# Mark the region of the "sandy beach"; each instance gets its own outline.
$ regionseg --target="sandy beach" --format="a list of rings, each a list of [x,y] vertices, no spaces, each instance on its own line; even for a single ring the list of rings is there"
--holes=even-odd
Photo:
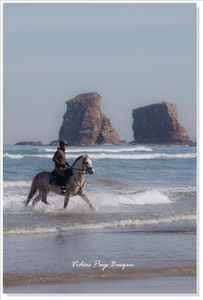
[[[15,293],[30,294],[40,294],[44,293],[49,294],[56,293],[91,294],[89,293],[98,294],[109,293],[116,294],[126,294],[130,293],[139,294],[139,293],[146,294],[178,294],[176,293],[185,294],[194,294],[197,292],[196,283],[195,268],[185,268],[184,270],[178,269],[180,270],[163,270],[162,276],[156,274],[156,270],[151,270],[151,272],[147,274],[143,274],[143,270],[138,270],[133,274],[125,274],[119,275],[114,273],[110,274],[76,274],[36,274],[20,276],[10,275],[5,276],[4,281],[4,293],[15,294]]]

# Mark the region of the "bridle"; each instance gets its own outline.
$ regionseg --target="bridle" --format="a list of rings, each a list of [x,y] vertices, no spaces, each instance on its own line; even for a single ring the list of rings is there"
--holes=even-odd
[[[83,156],[83,160],[82,167],[81,169],[77,168],[72,168],[72,167],[69,169],[73,170],[80,171],[81,174],[87,174],[88,173],[87,170],[84,170],[84,166],[86,166],[86,168],[88,168],[85,160],[87,159]]]
[[[87,170],[84,170],[84,167],[85,165],[87,169],[88,168],[86,164],[86,159],[83,155],[83,160],[82,167],[81,169],[77,168],[69,168],[72,170],[79,171],[80,174],[86,174],[88,173]],[[80,185],[75,177],[74,172],[72,173],[74,174],[72,174],[76,184],[79,188],[78,194],[79,193],[80,193],[82,189],[85,184],[85,180],[82,185]]]

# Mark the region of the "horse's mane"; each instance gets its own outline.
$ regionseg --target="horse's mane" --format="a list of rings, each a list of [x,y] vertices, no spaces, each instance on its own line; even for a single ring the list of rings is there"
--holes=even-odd
[[[77,158],[76,159],[74,162],[76,162],[84,156],[82,155]]]
[[[88,155],[82,155],[77,158],[75,160],[72,165],[72,168],[76,163],[77,161],[83,157],[84,158],[88,157],[86,156]]]

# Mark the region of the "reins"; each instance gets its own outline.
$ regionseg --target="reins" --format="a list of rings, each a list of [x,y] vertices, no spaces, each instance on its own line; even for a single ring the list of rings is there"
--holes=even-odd
[[[87,174],[89,172],[82,170],[84,169],[72,168],[70,166],[71,171],[72,170],[80,171],[82,175],[83,174]]]
[[[82,185],[79,184],[75,177],[74,172],[73,175],[75,182],[79,188],[78,194],[79,193],[80,193],[82,189],[85,184],[85,180]]]
[[[80,174],[88,174],[86,173],[88,172],[83,169],[84,167],[84,163],[85,165],[84,157],[83,159],[83,164],[82,169],[76,168],[69,168],[72,170],[80,171]],[[80,185],[75,177],[74,172],[72,173],[74,174],[72,174],[76,184],[79,188],[79,192],[77,193],[80,193],[82,189],[85,184],[85,180],[82,185]]]

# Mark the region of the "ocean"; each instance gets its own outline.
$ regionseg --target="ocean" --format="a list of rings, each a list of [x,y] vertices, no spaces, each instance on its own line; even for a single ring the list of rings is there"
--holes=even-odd
[[[66,156],[70,165],[80,154],[87,154],[91,157],[95,171],[93,175],[85,175],[86,183],[85,192],[95,208],[95,212],[91,211],[86,203],[78,196],[71,198],[66,209],[63,209],[63,196],[52,194],[48,195],[49,207],[40,201],[33,209],[30,205],[25,208],[23,202],[28,194],[32,179],[37,172],[54,170],[52,158],[56,148],[52,146],[4,146],[3,184],[4,264],[4,290],[9,293],[15,292],[30,292],[35,293],[44,292],[50,283],[52,292],[72,293],[106,291],[110,293],[123,292],[140,292],[140,285],[135,282],[159,278],[168,278],[164,284],[156,286],[144,283],[141,293],[151,293],[155,292],[196,293],[196,222],[197,194],[196,161],[197,156],[195,147],[177,146],[162,146],[134,145],[118,146],[105,145],[101,146],[91,146],[69,147]],[[105,289],[104,278],[112,284]],[[187,285],[183,285],[183,278],[187,281]],[[169,285],[173,278],[175,285]],[[123,284],[118,284],[119,279]],[[56,285],[58,279],[60,284]]]

